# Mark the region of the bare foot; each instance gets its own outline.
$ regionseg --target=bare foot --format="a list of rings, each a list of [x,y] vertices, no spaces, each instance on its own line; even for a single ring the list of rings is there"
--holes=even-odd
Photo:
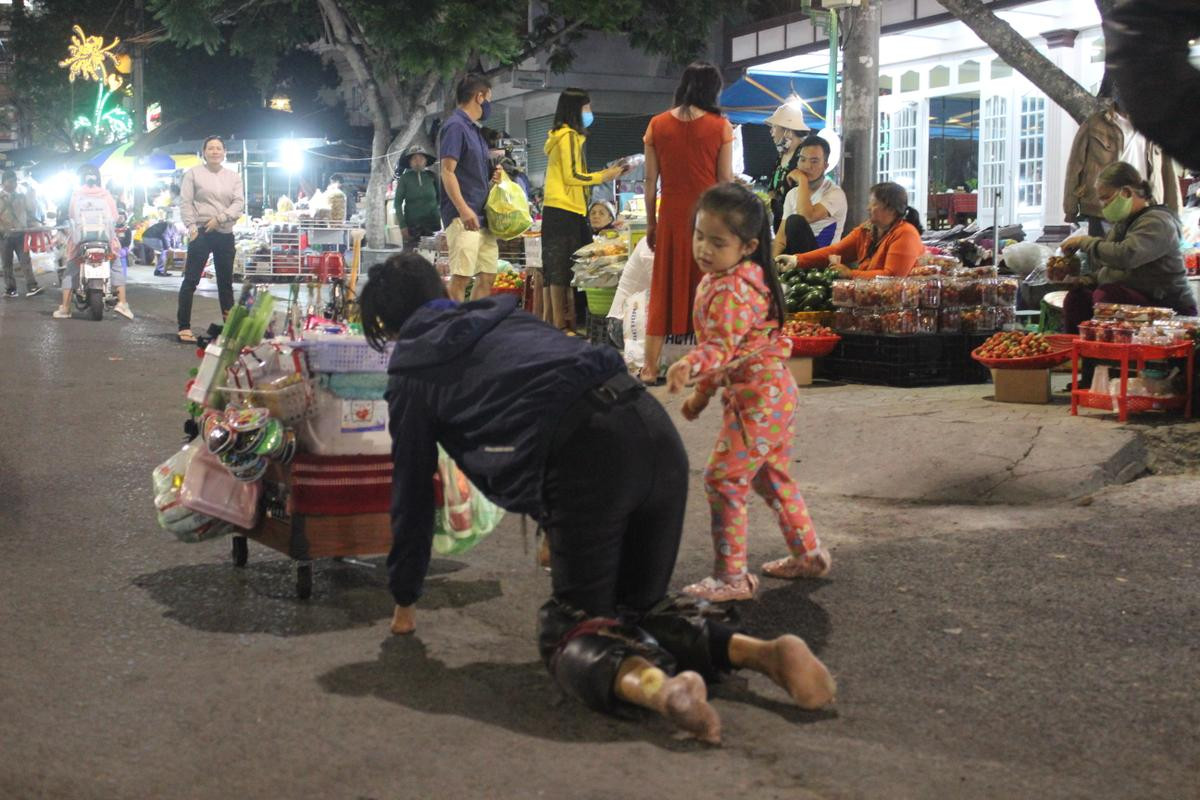
[[[660,690],[662,696],[660,713],[680,729],[694,736],[701,741],[712,744],[721,744],[721,724],[717,713],[707,701],[707,689],[702,677],[697,672],[685,671],[672,678],[667,679]]]
[[[413,606],[407,606],[407,607],[396,605],[391,626],[391,632],[395,635],[407,635],[415,632],[415,610]]]
[[[836,683],[826,667],[811,651],[805,642],[799,637],[787,634],[767,643],[761,652],[761,671],[789,693],[799,707],[810,710],[820,709],[834,702],[836,693]]]

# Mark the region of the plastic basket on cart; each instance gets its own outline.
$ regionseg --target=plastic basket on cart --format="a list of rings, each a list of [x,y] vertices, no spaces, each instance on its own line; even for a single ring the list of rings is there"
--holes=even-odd
[[[325,337],[305,340],[295,343],[307,352],[310,372],[349,373],[347,372],[386,372],[394,344],[389,343],[383,352],[376,351],[362,338],[346,335],[333,335]]]

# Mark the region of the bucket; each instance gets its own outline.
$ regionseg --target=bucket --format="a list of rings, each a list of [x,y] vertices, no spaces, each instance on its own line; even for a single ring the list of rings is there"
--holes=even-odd
[[[593,314],[599,316],[606,316],[611,307],[616,293],[616,287],[610,287],[608,288],[588,288],[584,289],[586,297],[588,310]]]

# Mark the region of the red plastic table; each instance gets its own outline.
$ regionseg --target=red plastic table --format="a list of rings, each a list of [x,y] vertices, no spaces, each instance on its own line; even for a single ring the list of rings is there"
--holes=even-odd
[[[1073,342],[1072,353],[1071,414],[1077,416],[1079,406],[1108,410],[1112,410],[1113,396],[1078,388],[1078,378],[1080,359],[1085,357],[1120,362],[1120,392],[1116,398],[1119,420],[1127,421],[1130,411],[1136,413],[1153,410],[1183,410],[1185,418],[1190,418],[1193,392],[1195,345],[1189,342],[1167,346],[1098,342],[1079,339]],[[1127,393],[1131,361],[1138,371],[1144,370],[1146,361],[1166,360],[1173,358],[1187,358],[1185,395],[1162,398],[1137,395],[1130,397]]]

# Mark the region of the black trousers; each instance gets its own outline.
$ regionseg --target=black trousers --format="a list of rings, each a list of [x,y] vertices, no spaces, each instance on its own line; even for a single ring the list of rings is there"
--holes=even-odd
[[[194,293],[210,254],[213,258],[220,306],[223,316],[234,306],[232,281],[235,246],[233,233],[207,232],[202,231],[195,239],[189,242],[183,280],[178,297],[177,322],[179,330],[189,329],[191,325],[191,312]]]
[[[676,428],[659,402],[643,391],[635,391],[608,408],[599,407],[549,456],[545,480],[545,501],[549,513],[543,523],[551,540],[553,597],[591,616],[614,616],[621,610],[640,612],[649,609],[665,596],[676,560],[684,518],[688,486],[688,459]]]
[[[806,218],[797,213],[788,217],[785,222],[784,232],[786,244],[783,254],[792,255],[807,253],[818,249],[818,243],[810,225]]]
[[[689,464],[678,431],[661,405],[640,388],[607,405],[588,396],[577,402],[594,404],[595,410],[555,448],[548,460],[545,484],[546,518],[543,522],[550,538],[553,597],[539,612],[539,650],[557,684],[593,708],[610,712],[617,705],[613,687],[622,660],[638,654],[671,674],[678,669],[694,669],[710,679],[729,670],[728,647],[734,630],[698,615],[682,612],[666,595],[677,556],[685,514]]]

